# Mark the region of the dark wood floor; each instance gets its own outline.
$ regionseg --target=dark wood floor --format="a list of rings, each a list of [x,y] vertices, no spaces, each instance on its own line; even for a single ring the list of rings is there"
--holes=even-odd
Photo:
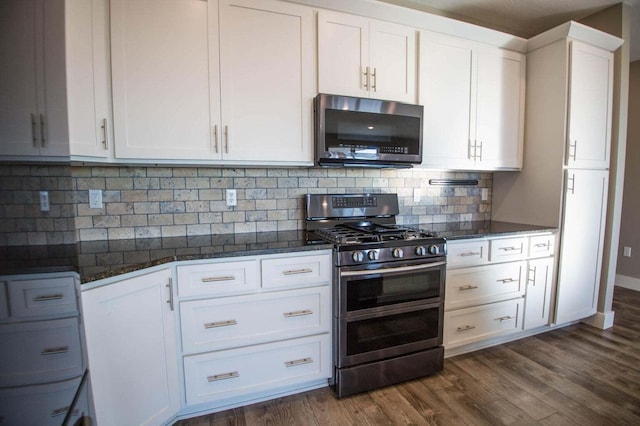
[[[640,293],[617,287],[614,294],[615,326],[605,331],[579,324],[473,353],[446,359],[444,371],[434,376],[338,400],[326,388],[179,422],[179,426],[242,425],[423,425],[429,424],[446,425],[640,425]]]

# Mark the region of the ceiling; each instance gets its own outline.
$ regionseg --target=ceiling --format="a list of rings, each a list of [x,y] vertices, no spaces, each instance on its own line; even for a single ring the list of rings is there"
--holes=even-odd
[[[378,0],[384,2],[438,14],[459,20],[491,28],[525,38],[531,37],[570,20],[578,20],[624,1],[631,6],[631,30],[630,55],[631,61],[640,60],[640,0]]]

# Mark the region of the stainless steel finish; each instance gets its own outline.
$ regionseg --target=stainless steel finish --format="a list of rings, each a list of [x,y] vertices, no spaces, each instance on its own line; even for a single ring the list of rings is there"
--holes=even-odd
[[[70,352],[69,351],[69,347],[67,346],[60,346],[62,347],[57,347],[53,348],[45,349],[41,352],[41,355],[45,356],[62,354]]]
[[[479,147],[480,153],[477,157],[478,159],[479,157],[479,161],[482,161],[483,153],[483,141],[480,141]]]
[[[213,128],[212,134],[213,134],[214,152],[218,153],[218,132],[217,125],[214,125]]]
[[[225,125],[224,129],[225,143],[225,152],[228,153],[229,153],[229,132],[228,125]]]
[[[459,256],[464,257],[473,256],[477,256],[481,255],[481,252],[463,252],[465,253],[460,253]]]
[[[479,287],[475,285],[464,285],[466,286],[461,286],[459,287],[459,291],[466,291],[476,289]]]
[[[207,377],[207,382],[211,382],[241,377],[237,371],[232,371],[234,372],[230,372],[216,375],[208,376]]]
[[[173,278],[169,277],[168,284],[165,286],[168,288],[169,294],[169,300],[166,302],[169,304],[171,312],[172,311],[174,310],[174,303],[172,279]]]
[[[475,159],[475,139],[473,145],[471,139],[469,139],[468,144],[468,150],[467,157],[469,160],[474,159]],[[472,156],[471,151],[473,147],[474,153]]]
[[[516,318],[517,317],[505,316],[503,317],[496,318],[496,320],[499,320],[501,322],[512,320],[515,320]]]
[[[391,267],[372,270],[366,269],[362,270],[348,271],[342,271],[339,276],[347,277],[364,276],[374,274],[379,274],[405,272],[411,272],[429,269],[432,269],[443,266],[447,263],[443,261],[441,262],[436,262],[411,266]]]
[[[569,176],[567,179],[567,191],[570,192],[572,193],[570,194],[575,194],[575,174],[572,174],[570,178]],[[571,184],[569,185],[569,180]]]
[[[307,194],[305,198],[307,217],[307,226],[313,225],[309,221],[313,219],[346,218],[385,217],[395,216],[399,214],[399,206],[397,194],[373,193],[366,194]],[[326,223],[321,223],[317,226],[326,227]]]
[[[37,148],[38,142],[36,127],[37,125],[36,120],[36,116],[32,112],[31,117],[31,124],[32,136],[33,146]]]
[[[207,277],[201,278],[201,282],[204,283],[216,282],[223,281],[232,281],[236,279],[236,277],[231,275],[227,276],[221,276]]]
[[[301,268],[303,269],[293,270],[287,270],[283,271],[283,275],[292,275],[303,274],[312,273],[313,271],[312,269],[308,268]]]
[[[373,68],[373,72],[371,75],[373,82],[371,86],[371,88],[375,93],[377,90],[377,71],[376,67]]]
[[[531,267],[528,271],[528,279],[527,277],[528,282],[530,282],[532,286],[535,286],[536,280],[537,267],[535,265],[532,270]]]
[[[107,128],[107,120],[108,119],[104,118],[101,121],[101,126],[103,140],[102,141],[103,146],[106,151],[108,148]]]
[[[64,295],[62,294],[53,294],[51,295],[46,295],[34,297],[32,300],[35,302],[42,302],[63,299]]]
[[[300,359],[297,360],[287,361],[284,363],[287,368],[307,364],[313,363],[313,359],[309,357]]]
[[[368,65],[365,69],[364,73],[363,71],[364,81],[363,86],[366,91],[368,91],[370,90],[369,86],[370,80],[369,72],[369,68]]]
[[[572,143],[570,141],[569,146],[569,155],[567,156],[571,159],[572,157],[574,161],[576,161],[577,145],[577,140],[573,140],[575,141]],[[572,151],[573,149],[573,153],[572,155]]]
[[[521,247],[516,247],[512,246],[510,247],[499,247],[499,250],[502,250],[506,252],[511,251],[521,250]]]
[[[307,309],[304,310],[287,312],[283,313],[283,316],[286,318],[296,317],[301,316],[312,315],[314,311]]]
[[[535,247],[541,248],[546,247],[548,248],[552,245],[549,243],[539,243],[535,244]]]
[[[458,332],[462,332],[472,330],[476,328],[475,326],[469,325],[464,325],[466,326],[457,327],[456,330]]]
[[[237,321],[233,319],[231,320],[227,320],[208,323],[203,324],[204,328],[207,329],[222,327],[237,325]]]
[[[46,145],[46,123],[45,118],[43,114],[40,114],[40,119],[41,143],[41,147],[45,147]]]
[[[520,281],[512,278],[506,278],[504,279],[499,279],[495,281],[499,282],[504,283],[502,284],[509,283],[518,281]]]
[[[392,250],[392,256],[399,259],[404,257],[404,252],[402,248],[395,248],[393,249]]]

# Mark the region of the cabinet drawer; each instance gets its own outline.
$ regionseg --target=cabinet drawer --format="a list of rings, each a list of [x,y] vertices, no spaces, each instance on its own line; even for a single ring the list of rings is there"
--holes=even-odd
[[[329,254],[275,258],[262,259],[262,286],[267,289],[285,287],[290,288],[317,285],[326,285],[330,284],[332,275],[331,254]]]
[[[530,237],[529,244],[529,257],[541,257],[550,256],[554,255],[555,251],[555,235],[543,235],[541,236],[536,236]]]
[[[242,395],[313,380],[323,379],[331,376],[331,350],[329,334],[315,336],[237,349],[184,357],[186,400],[188,405],[216,400],[220,401]]]
[[[80,378],[51,384],[4,389],[0,389],[0,417],[2,425],[22,425],[57,426],[61,425],[66,415],[80,382]],[[83,415],[88,415],[88,402],[86,388],[80,395],[68,424],[73,425]]]
[[[6,283],[2,281],[0,281],[0,322],[2,322],[8,318],[8,305],[6,289]]]
[[[182,297],[205,295],[203,296],[212,296],[247,293],[254,291],[259,288],[259,268],[257,259],[242,261],[232,261],[216,263],[209,263],[177,266],[178,295]]]
[[[330,328],[331,309],[330,302],[330,290],[328,286],[288,291],[284,293],[269,293],[228,298],[182,302],[180,306],[183,349],[184,353],[194,353],[249,345],[273,340],[327,332]]]
[[[7,283],[8,288],[9,302],[12,317],[19,318],[32,318],[46,316],[53,316],[66,314],[73,315],[78,313],[74,279],[71,277],[64,277],[62,278],[55,278],[28,280],[18,280]]]
[[[445,312],[444,325],[444,344],[446,348],[458,346],[522,330],[522,310],[523,298],[493,303],[476,307]]]
[[[528,242],[528,237],[522,237],[520,238],[510,238],[491,240],[490,243],[490,256],[489,260],[492,262],[496,262],[518,260],[525,258],[527,256]]]
[[[446,310],[456,309],[469,306],[488,303],[523,296],[525,291],[526,261],[483,266],[463,269],[449,270],[446,277],[446,287],[445,306]]]
[[[9,324],[0,326],[0,340],[4,349],[0,352],[0,386],[10,386],[32,384],[68,379],[82,374],[82,364],[78,324],[76,317],[56,320]]]
[[[447,268],[456,268],[479,265],[486,264],[488,261],[488,241],[484,240],[470,240],[472,241],[456,242],[447,243]]]

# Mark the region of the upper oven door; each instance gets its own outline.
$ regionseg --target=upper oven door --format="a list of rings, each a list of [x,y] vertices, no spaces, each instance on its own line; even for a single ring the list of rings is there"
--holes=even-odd
[[[316,146],[318,163],[322,165],[358,164],[371,166],[389,164],[402,165],[420,164],[422,160],[422,137],[423,107],[418,105],[404,104],[397,102],[319,94],[316,100]]]
[[[446,263],[441,257],[429,263],[411,264],[402,264],[389,266],[373,270],[350,270],[346,268],[341,268],[339,276],[337,300],[334,301],[339,308],[338,315],[342,318],[371,314],[399,308],[435,303],[440,303],[444,301],[444,288]]]

